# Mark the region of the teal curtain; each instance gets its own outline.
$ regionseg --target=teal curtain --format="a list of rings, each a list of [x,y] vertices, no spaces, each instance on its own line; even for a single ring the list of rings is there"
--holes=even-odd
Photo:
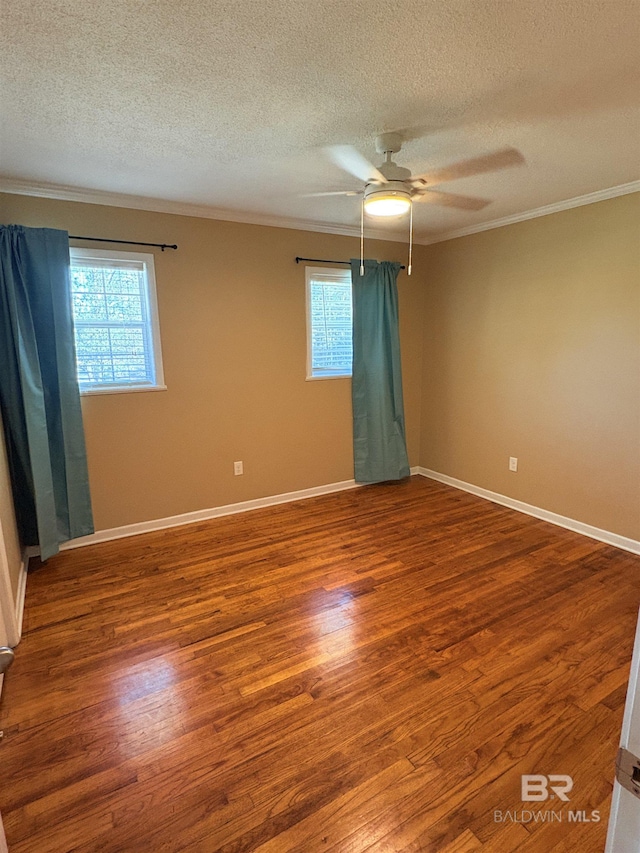
[[[89,490],[84,436],[76,371],[75,346],[70,291],[70,263],[67,231],[9,225],[0,227],[0,400],[17,521],[22,546],[38,546],[43,561],[57,552],[62,542],[94,531]]]
[[[354,466],[356,482],[371,483],[401,479],[410,475],[406,446],[398,319],[397,276],[401,266],[397,263],[365,260],[364,275],[360,276],[360,260],[351,259],[353,299],[353,357],[352,390]]]

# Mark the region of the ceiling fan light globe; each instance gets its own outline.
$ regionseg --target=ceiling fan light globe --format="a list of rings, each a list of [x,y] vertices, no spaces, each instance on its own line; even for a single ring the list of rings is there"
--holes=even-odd
[[[383,217],[388,216],[397,216],[402,215],[408,212],[411,206],[411,200],[409,195],[405,193],[391,192],[383,192],[369,194],[365,200],[364,204],[365,212],[370,215]]]

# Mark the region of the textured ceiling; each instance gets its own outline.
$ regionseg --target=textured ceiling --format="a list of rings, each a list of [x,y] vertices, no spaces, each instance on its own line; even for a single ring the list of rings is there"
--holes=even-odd
[[[378,164],[373,138],[382,131],[402,129],[407,141],[396,161],[418,173],[510,146],[523,154],[525,166],[450,182],[440,189],[493,199],[483,211],[461,211],[424,204],[415,207],[417,237],[424,239],[634,181],[640,177],[640,5],[634,0],[302,0],[3,0],[1,53],[3,121],[0,174],[29,190],[49,184],[181,202],[228,210],[233,218],[293,218],[326,227],[355,225],[359,222],[357,197],[301,198],[302,193],[359,188],[359,182],[340,171],[322,150],[325,145],[350,143]],[[406,231],[406,223],[389,222],[386,227]]]

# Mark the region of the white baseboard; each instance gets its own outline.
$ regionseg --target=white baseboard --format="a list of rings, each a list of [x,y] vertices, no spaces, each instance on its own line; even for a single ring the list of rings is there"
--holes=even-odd
[[[15,606],[16,612],[16,620],[19,636],[21,636],[25,603],[28,569],[29,556],[26,549],[22,556],[22,562],[19,575]]]
[[[322,495],[360,487],[354,480],[347,480],[296,491],[205,509],[168,517],[98,531],[93,534],[62,543],[59,550],[67,550],[178,526],[190,524],[223,516],[246,512],[252,510],[305,499]],[[419,474],[419,469],[415,467],[411,469],[411,474]]]
[[[239,513],[360,487],[354,480],[348,480],[310,488],[182,514],[98,531],[93,534],[66,542],[60,546],[60,550],[68,550],[183,525],[191,524],[215,518]],[[457,479],[420,466],[410,468],[411,475],[417,474],[443,483],[493,502],[636,554],[640,555],[640,542],[584,523]],[[21,579],[26,585],[26,565]],[[24,607],[24,591],[21,598]],[[21,624],[22,614],[20,610],[19,620]]]
[[[22,626],[26,593],[26,588],[28,561],[27,552],[23,552],[16,595],[15,608],[15,623],[5,626],[9,633],[8,640],[9,644],[13,649],[17,646],[20,640],[22,632]],[[2,826],[0,817],[0,853],[7,847],[2,848]],[[1,698],[4,678],[4,674],[0,674],[0,696]]]
[[[482,498],[581,534],[627,551],[640,555],[640,541],[625,537],[558,514],[491,491],[423,467],[419,467],[415,470],[420,475],[470,493]]]
[[[0,817],[0,853],[8,853],[8,849],[1,816]],[[0,687],[1,690],[1,684]]]

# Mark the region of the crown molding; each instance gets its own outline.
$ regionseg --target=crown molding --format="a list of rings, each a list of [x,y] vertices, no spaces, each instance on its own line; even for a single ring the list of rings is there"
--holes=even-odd
[[[154,212],[265,226],[332,234],[360,238],[360,226],[343,225],[263,214],[230,210],[204,205],[97,190],[91,190],[65,185],[38,183],[0,176],[0,192],[61,200],[103,205]],[[366,239],[371,239],[407,243],[407,235],[378,229],[367,228],[365,232]]]
[[[639,180],[564,200],[540,207],[487,222],[478,224],[463,228],[441,233],[435,239],[418,241],[425,245],[437,243],[485,231],[491,230],[524,221],[560,212],[577,207],[591,204],[632,193],[640,192],[640,180]]]
[[[242,212],[189,203],[97,190],[89,190],[71,186],[32,182],[0,176],[0,192],[110,206],[256,225],[356,237],[361,236],[359,227],[247,212]],[[494,229],[628,194],[640,192],[640,180],[637,180],[493,220],[437,234],[414,238],[415,244],[430,245]],[[366,239],[407,243],[407,235],[376,229],[366,228]]]

